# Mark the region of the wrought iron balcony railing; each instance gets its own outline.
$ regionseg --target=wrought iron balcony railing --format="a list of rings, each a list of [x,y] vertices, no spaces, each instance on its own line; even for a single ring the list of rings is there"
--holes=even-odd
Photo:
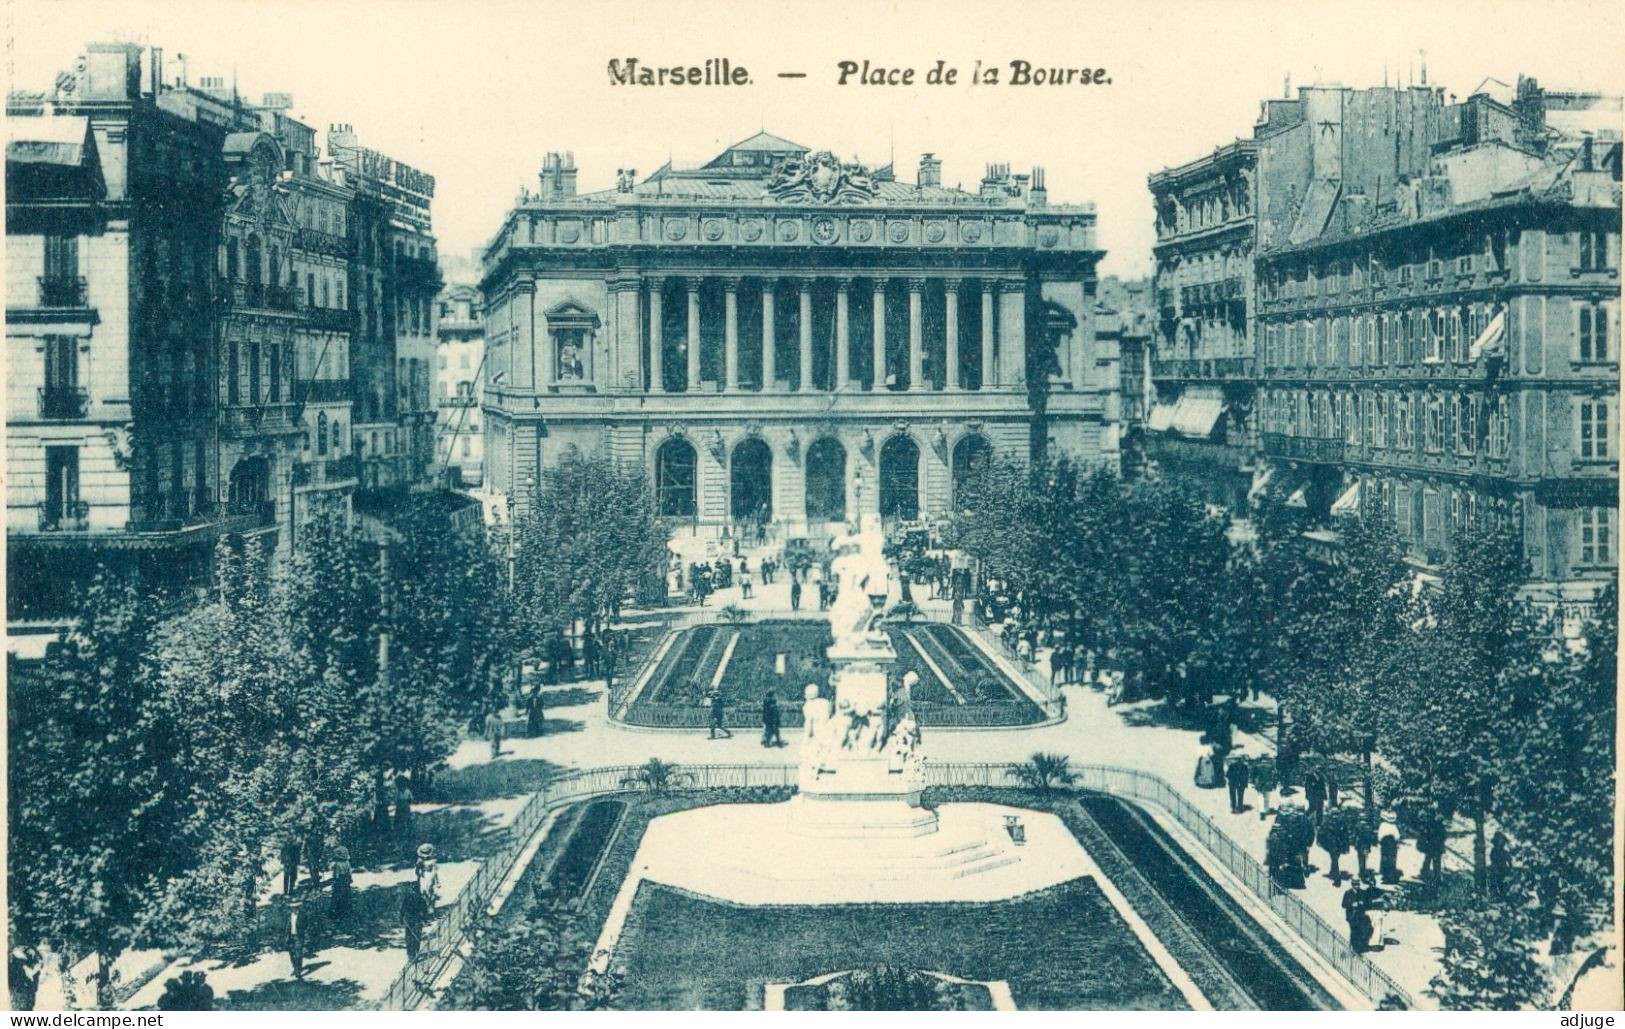
[[[51,501],[41,501],[38,507],[40,532],[50,532],[87,531],[89,507],[87,502],[80,500],[65,500]]]
[[[39,302],[41,307],[84,308],[87,302],[87,283],[85,278],[73,276],[43,276],[38,278],[39,288]]]
[[[39,389],[39,416],[43,419],[59,419],[68,420],[85,418],[88,410],[88,394],[85,389],[76,387],[52,387]]]

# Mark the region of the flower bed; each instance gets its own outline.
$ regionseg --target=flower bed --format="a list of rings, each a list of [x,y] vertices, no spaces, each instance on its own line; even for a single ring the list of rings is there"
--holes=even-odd
[[[721,679],[725,725],[734,729],[760,728],[762,699],[771,691],[779,701],[781,726],[787,730],[802,726],[802,688],[816,682],[825,696],[832,696],[829,681],[832,669],[825,652],[833,642],[827,622],[803,620],[770,620],[736,627],[707,625],[681,630],[648,684],[624,716],[626,723],[643,727],[702,729],[710,724],[710,708],[704,697],[730,638],[737,632],[733,652]],[[951,626],[922,624],[888,628],[898,659],[892,670],[898,677],[914,670],[920,677],[913,696],[917,718],[924,727],[1018,726],[1042,722],[1045,714]],[[914,635],[955,683],[952,692],[908,640]],[[776,671],[776,656],[786,654],[786,673]]]
[[[560,898],[575,898],[586,888],[626,810],[626,803],[618,800],[596,800],[587,805],[548,878],[548,885]]]
[[[1091,879],[1081,878],[1003,902],[754,906],[734,905],[647,881],[640,886],[616,952],[616,963],[626,967],[626,987],[619,1006],[643,1010],[740,1010],[759,1004],[765,982],[799,982],[828,972],[892,965],[942,972],[970,980],[1007,980],[1018,1008],[1048,1010],[1186,1008],[1183,1000]]]

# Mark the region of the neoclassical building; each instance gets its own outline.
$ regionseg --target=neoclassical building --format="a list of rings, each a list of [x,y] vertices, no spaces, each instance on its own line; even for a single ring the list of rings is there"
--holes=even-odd
[[[481,286],[486,302],[485,451],[490,487],[524,504],[537,471],[567,451],[602,453],[646,469],[664,515],[711,527],[763,518],[797,528],[873,511],[904,518],[945,513],[965,472],[985,454],[1027,457],[1041,449],[1115,466],[1118,458],[1118,355],[1113,341],[1096,339],[1093,324],[1097,250],[1094,207],[1050,205],[1041,169],[1013,176],[1008,165],[989,165],[977,192],[942,186],[940,161],[926,154],[913,183],[762,133],[691,169],[666,165],[643,180],[621,169],[614,190],[578,195],[572,156],[548,154],[538,194],[525,193],[486,250]]]

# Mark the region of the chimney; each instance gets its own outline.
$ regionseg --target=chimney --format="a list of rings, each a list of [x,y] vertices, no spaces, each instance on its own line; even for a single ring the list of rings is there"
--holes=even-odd
[[[1043,207],[1047,205],[1047,191],[1045,183],[1045,170],[1040,166],[1035,166],[1032,170],[1030,180],[1029,207]]]
[[[924,153],[920,158],[917,180],[918,185],[922,187],[941,187],[941,162],[931,153]]]
[[[560,184],[561,195],[571,197],[576,196],[576,178],[577,172],[573,157],[573,152],[565,152]]]

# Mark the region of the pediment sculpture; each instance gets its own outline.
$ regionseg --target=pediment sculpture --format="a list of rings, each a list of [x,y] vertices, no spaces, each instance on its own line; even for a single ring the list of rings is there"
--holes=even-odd
[[[777,167],[767,188],[772,197],[782,203],[852,204],[873,200],[876,194],[867,168],[860,164],[842,162],[829,151],[788,157]]]

